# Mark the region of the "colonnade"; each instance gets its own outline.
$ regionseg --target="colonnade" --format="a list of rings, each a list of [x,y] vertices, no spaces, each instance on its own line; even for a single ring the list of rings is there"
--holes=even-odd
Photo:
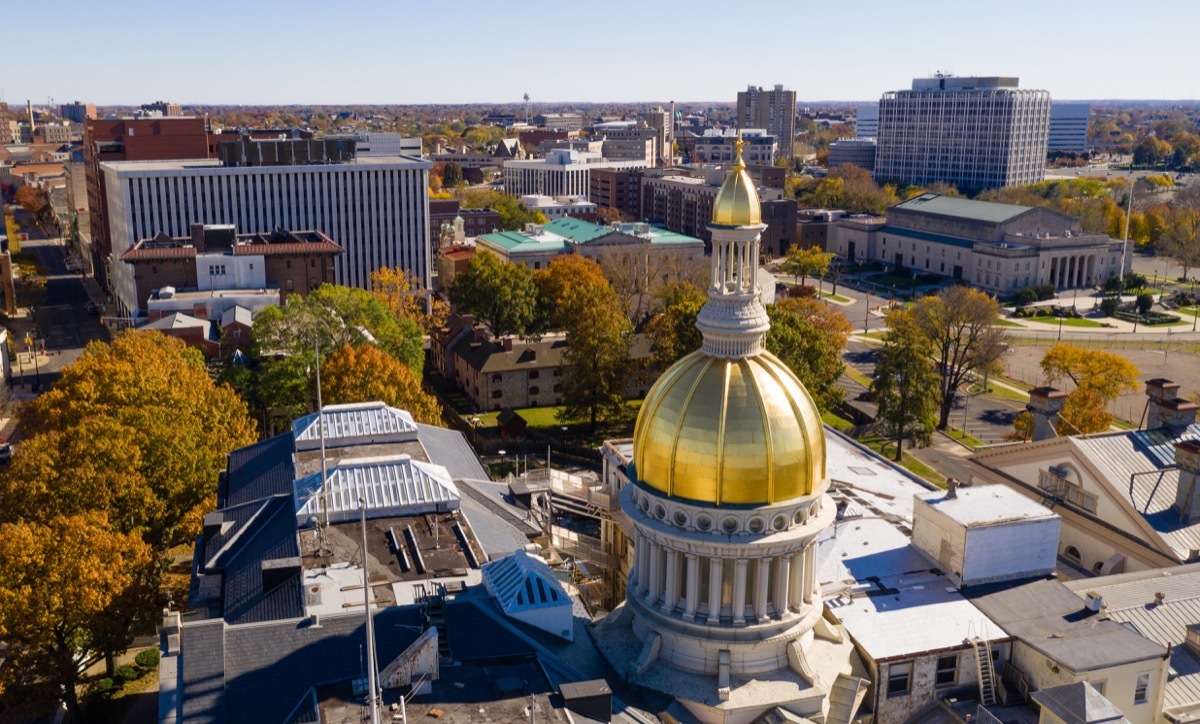
[[[1083,287],[1099,282],[1095,277],[1097,256],[1092,253],[1072,256],[1051,258],[1050,265],[1049,282],[1058,289]]]
[[[657,607],[663,614],[680,616],[684,620],[716,625],[745,626],[781,618],[791,611],[799,613],[814,602],[816,583],[815,541],[811,541],[802,549],[782,555],[754,557],[727,557],[699,555],[693,552],[673,549],[649,538],[639,530],[635,536],[634,551],[635,559],[632,592],[650,607]]]

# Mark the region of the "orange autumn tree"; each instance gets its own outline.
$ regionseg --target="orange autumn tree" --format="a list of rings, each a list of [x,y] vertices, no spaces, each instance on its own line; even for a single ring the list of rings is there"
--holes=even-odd
[[[357,348],[345,345],[330,355],[322,369],[323,402],[330,404],[382,401],[391,406],[409,411],[418,422],[440,426],[440,407],[436,399],[424,391],[420,381],[408,366],[373,345],[363,345]]]

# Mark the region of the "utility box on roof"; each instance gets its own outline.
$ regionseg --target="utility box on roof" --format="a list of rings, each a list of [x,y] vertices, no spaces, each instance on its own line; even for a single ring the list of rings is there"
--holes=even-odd
[[[958,487],[953,486],[948,490],[914,495],[913,544],[921,553],[934,562],[958,585],[965,586],[1049,575],[1055,569],[1061,520],[1057,514],[1004,485],[989,485]]]

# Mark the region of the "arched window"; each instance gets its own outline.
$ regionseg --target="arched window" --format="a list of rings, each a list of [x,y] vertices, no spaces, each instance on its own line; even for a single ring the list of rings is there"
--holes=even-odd
[[[1080,551],[1074,546],[1067,546],[1064,551],[1064,555],[1076,561],[1081,561],[1082,557]]]

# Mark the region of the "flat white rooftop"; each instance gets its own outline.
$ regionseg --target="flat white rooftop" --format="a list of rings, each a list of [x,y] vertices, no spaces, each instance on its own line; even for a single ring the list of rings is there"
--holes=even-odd
[[[927,492],[917,495],[924,501],[953,520],[966,526],[996,524],[1021,520],[1047,519],[1057,517],[1054,512],[1005,485],[979,485],[958,488],[953,498],[947,497],[946,491]]]
[[[215,171],[219,170],[231,173],[254,174],[322,170],[343,170],[349,167],[377,167],[400,166],[422,168],[432,168],[432,161],[409,156],[397,155],[395,156],[361,156],[350,162],[283,165],[225,167],[216,159],[196,159],[137,161],[117,161],[103,162],[101,166],[110,168],[124,175],[136,175],[140,173],[149,173],[203,169]]]
[[[908,656],[929,651],[962,647],[965,639],[983,632],[990,638],[1004,635],[1002,629],[962,596],[944,574],[936,573],[932,565],[912,547],[907,536],[887,521],[876,518],[849,518],[839,522],[824,533],[819,545],[820,566],[818,572],[824,599],[830,611],[842,621],[853,639],[875,660]]]

